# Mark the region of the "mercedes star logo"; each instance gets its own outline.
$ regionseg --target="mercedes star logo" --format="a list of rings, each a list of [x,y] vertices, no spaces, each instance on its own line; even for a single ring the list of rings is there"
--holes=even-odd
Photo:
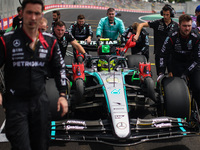
[[[19,47],[20,45],[21,44],[19,39],[17,39],[13,41],[13,45],[16,47]]]
[[[118,124],[117,122],[117,126],[116,124],[117,128],[121,129],[125,129],[127,126],[127,124],[123,122],[119,122]]]

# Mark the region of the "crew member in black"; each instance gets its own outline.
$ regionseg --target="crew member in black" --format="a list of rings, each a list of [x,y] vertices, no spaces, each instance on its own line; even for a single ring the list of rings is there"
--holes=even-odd
[[[198,15],[196,19],[196,29],[193,30],[196,30],[200,35],[200,15]]]
[[[153,21],[142,23],[138,25],[137,32],[135,36],[134,37],[135,40],[137,41],[139,37],[141,31],[143,27],[148,27],[153,28],[154,32],[154,51],[155,57],[156,71],[157,69],[158,71],[159,63],[159,58],[161,49],[164,42],[166,38],[169,34],[171,32],[177,29],[179,25],[170,18],[174,17],[175,12],[173,8],[169,5],[167,4],[162,8],[161,12],[160,12],[163,17],[164,18]],[[157,70],[157,74],[158,74],[158,72]]]
[[[148,37],[149,33],[144,29],[142,29],[138,40],[136,42],[136,46],[131,48],[131,51],[132,55],[135,54],[140,53],[146,57],[148,62],[149,56],[149,39]],[[137,28],[139,24],[138,22],[134,22],[133,25],[129,26],[122,35],[122,43],[127,41],[130,37],[132,34],[136,34]]]
[[[84,40],[88,42],[86,43],[90,43],[91,41],[92,36],[93,38],[93,32],[91,26],[87,23],[85,23],[85,16],[81,14],[82,15],[78,15],[77,20],[78,21],[70,25],[69,32],[73,35],[76,40]]]
[[[59,21],[60,21],[60,16],[61,18],[60,11],[56,10],[54,12],[53,10],[52,17],[53,15],[53,20],[51,30],[53,34],[54,32],[54,27],[56,22]]]
[[[18,28],[22,27],[23,22],[22,11],[22,7],[18,7],[17,10],[18,14],[13,20],[12,30],[16,30],[14,29]]]
[[[78,21],[70,25],[69,30],[69,32],[73,35],[75,39],[81,41],[79,40],[84,41],[85,41],[89,44],[90,43],[93,36],[93,32],[91,26],[87,23],[85,23],[85,16],[81,14],[79,16],[78,14],[77,20]],[[77,58],[77,54],[78,52],[76,48],[73,48],[73,52],[75,60],[76,61],[77,61],[76,56]]]
[[[0,68],[4,65],[5,81],[5,85],[6,89],[5,98],[3,101],[3,105],[6,111],[6,125],[5,123],[6,136],[10,142],[13,150],[47,150],[49,141],[49,130],[50,126],[49,117],[49,100],[48,100],[45,88],[46,77],[48,72],[48,68],[53,68],[55,76],[56,83],[60,96],[57,103],[57,110],[60,111],[60,107],[62,107],[62,117],[68,112],[68,105],[66,97],[67,83],[66,78],[65,65],[56,39],[51,34],[45,33],[41,33],[38,29],[39,24],[42,17],[42,12],[44,8],[43,0],[25,0],[22,2],[23,16],[23,27],[9,32],[0,37]],[[0,104],[2,104],[2,95],[0,92]]]
[[[57,21],[55,24],[54,29],[54,33],[53,35],[57,38],[59,46],[60,46],[61,52],[63,58],[65,57],[68,44],[69,41],[70,43],[70,44],[82,54],[85,54],[85,50],[84,49],[69,32],[66,31],[66,26],[64,22],[62,21]]]
[[[165,73],[165,69],[168,61],[169,62],[171,63],[168,63],[168,70],[169,76],[183,77],[182,78],[186,79],[188,76],[192,91],[192,94],[194,98],[200,107],[200,104],[200,72],[200,41],[199,43],[200,38],[194,30],[192,30],[192,18],[188,15],[181,15],[179,18],[179,27],[180,28],[175,31],[168,37],[166,39],[161,50],[160,57],[159,66],[158,71],[160,76],[161,75]]]

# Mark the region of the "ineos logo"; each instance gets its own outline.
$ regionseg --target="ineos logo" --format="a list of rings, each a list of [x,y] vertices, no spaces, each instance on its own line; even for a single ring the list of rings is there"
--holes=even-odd
[[[125,129],[127,126],[127,124],[123,122],[119,122],[116,126],[117,126],[117,128],[121,129]]]
[[[21,43],[19,39],[17,39],[13,41],[13,45],[16,47],[19,47]]]

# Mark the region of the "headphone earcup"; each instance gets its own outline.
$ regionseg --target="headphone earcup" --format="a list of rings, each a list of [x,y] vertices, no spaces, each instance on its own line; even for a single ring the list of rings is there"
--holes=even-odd
[[[172,10],[170,12],[170,17],[174,18],[173,17],[175,16],[175,12],[176,11]]]
[[[175,11],[173,7],[170,7],[172,6],[168,4],[164,5],[170,8],[170,17],[174,17],[175,15]],[[163,10],[161,10],[160,13],[161,16],[163,16]]]

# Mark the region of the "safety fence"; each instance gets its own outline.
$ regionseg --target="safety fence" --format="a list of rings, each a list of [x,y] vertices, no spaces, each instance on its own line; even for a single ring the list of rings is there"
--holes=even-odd
[[[60,4],[54,4],[52,5],[47,5],[45,6],[45,10],[47,10],[57,8],[65,8],[80,9],[98,9],[107,10],[109,7],[96,6],[92,5],[76,5]],[[115,10],[117,11],[128,12],[133,12],[148,13],[152,13],[152,11],[137,10],[133,10],[132,8],[132,10],[128,9],[120,9],[116,8]]]

